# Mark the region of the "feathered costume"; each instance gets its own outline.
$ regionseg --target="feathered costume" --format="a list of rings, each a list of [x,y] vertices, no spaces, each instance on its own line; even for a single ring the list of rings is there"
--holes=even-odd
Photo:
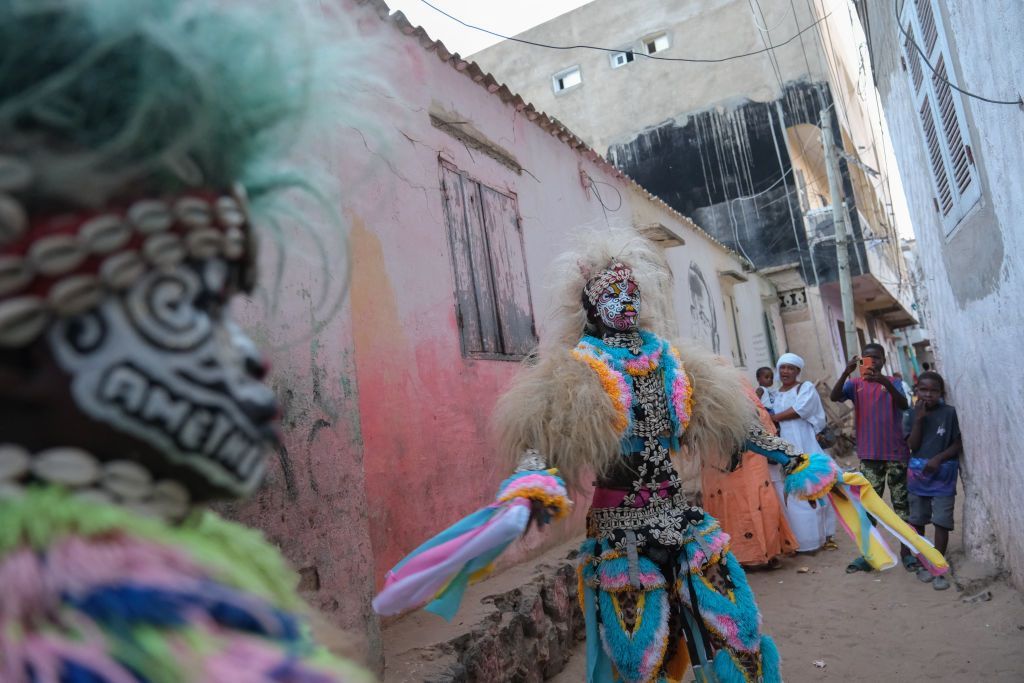
[[[387,575],[385,588],[373,604],[381,614],[395,614],[430,602],[427,608],[451,618],[468,581],[485,574],[491,562],[528,526],[530,508],[545,508],[556,518],[566,514],[571,504],[559,472],[572,484],[589,472],[597,477],[578,569],[580,603],[587,622],[587,683],[638,683],[680,681],[691,666],[696,680],[733,683],[781,681],[778,652],[771,638],[760,631],[761,618],[744,572],[729,549],[730,541],[715,519],[685,499],[672,457],[681,452],[721,466],[734,452],[754,452],[783,465],[786,493],[810,501],[831,495],[849,529],[875,567],[891,566],[891,552],[879,546],[882,538],[870,528],[868,513],[887,524],[937,572],[945,571],[945,560],[869,495],[858,473],[842,474],[828,455],[799,453],[760,426],[751,393],[740,374],[706,351],[665,339],[672,326],[669,271],[656,247],[629,229],[587,235],[582,250],[562,256],[557,271],[562,278],[556,326],[499,402],[495,420],[501,449],[512,462],[521,456],[515,477],[504,485],[496,501],[420,547]],[[592,298],[594,286],[629,282],[640,288],[649,326],[634,333],[596,335],[580,293]],[[520,477],[533,481],[532,487],[509,486]]]
[[[100,368],[104,359],[90,353],[107,341],[109,313],[130,298],[133,317],[149,316],[150,348],[164,355],[147,369],[153,377],[187,349],[188,317],[200,294],[184,287],[204,275],[202,294],[225,305],[233,292],[252,291],[257,253],[246,193],[259,219],[272,191],[302,185],[300,177],[281,173],[281,161],[306,116],[314,78],[312,38],[296,7],[180,0],[0,0],[0,347],[0,363],[26,373],[58,347],[78,364],[66,373],[74,383]],[[7,683],[130,683],[225,682],[306,683],[369,682],[373,676],[314,643],[307,609],[278,551],[254,532],[192,506],[200,500],[251,493],[263,470],[263,449],[221,451],[224,460],[191,469],[181,463],[202,461],[197,438],[214,439],[210,412],[194,411],[175,445],[91,454],[76,447],[83,431],[64,430],[66,415],[53,411],[47,433],[22,437],[51,444],[36,453],[0,432],[0,679]],[[104,422],[95,411],[88,416],[107,440],[125,438],[112,424],[132,424],[126,416]],[[226,323],[216,350],[243,348]],[[168,417],[177,400],[165,392],[163,408],[145,417],[153,422]],[[140,297],[142,281],[160,280],[169,286]],[[124,363],[113,372],[138,379],[143,373]],[[224,320],[211,303],[200,323]],[[120,352],[134,343],[123,337],[110,342]],[[218,358],[198,368],[212,378]],[[200,391],[228,393],[211,380]],[[175,330],[167,334],[153,321],[159,316]],[[60,373],[52,374],[47,386],[62,387]],[[76,345],[60,345],[64,332]]]

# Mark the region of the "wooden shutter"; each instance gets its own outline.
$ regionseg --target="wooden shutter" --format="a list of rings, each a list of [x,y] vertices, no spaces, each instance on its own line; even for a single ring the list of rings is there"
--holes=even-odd
[[[536,341],[524,255],[515,198],[482,185],[443,160],[441,170],[444,206],[455,277],[456,303],[464,353],[471,355],[523,357],[532,349]]]
[[[948,66],[950,52],[939,13],[932,0],[907,0],[901,21],[909,37],[904,38],[904,57],[928,156],[935,194],[935,208],[940,213],[946,233],[950,232],[980,197],[980,184],[970,145],[962,99],[945,81],[953,82],[953,75]],[[913,43],[920,47],[934,71],[924,64],[920,53]]]
[[[535,344],[536,339],[517,206],[514,198],[483,186],[481,192],[483,215],[490,252],[494,291],[497,304],[497,320],[502,342],[502,352],[507,355],[520,356],[526,355]]]
[[[478,184],[447,164],[442,164],[442,188],[444,196],[445,213],[452,253],[456,290],[456,302],[464,349],[468,353],[495,353],[499,349],[493,292],[482,219]]]

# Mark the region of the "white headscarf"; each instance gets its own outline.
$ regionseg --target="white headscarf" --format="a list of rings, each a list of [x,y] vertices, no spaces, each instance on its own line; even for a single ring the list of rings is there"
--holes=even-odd
[[[799,355],[792,353],[786,353],[779,357],[776,367],[777,370],[783,364],[795,366],[801,370],[805,367],[805,361]]]

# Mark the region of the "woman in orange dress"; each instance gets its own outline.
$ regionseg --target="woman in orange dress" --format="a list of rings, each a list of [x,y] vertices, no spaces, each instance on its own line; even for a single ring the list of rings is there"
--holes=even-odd
[[[769,462],[761,455],[747,451],[735,462],[731,471],[723,471],[710,465],[704,465],[702,472],[703,505],[706,511],[718,520],[722,528],[732,539],[732,551],[743,566],[779,567],[781,556],[794,555],[798,546],[770,477]],[[761,424],[772,435],[777,434],[777,429],[766,410],[757,398],[752,389],[748,389],[751,400],[757,404]]]

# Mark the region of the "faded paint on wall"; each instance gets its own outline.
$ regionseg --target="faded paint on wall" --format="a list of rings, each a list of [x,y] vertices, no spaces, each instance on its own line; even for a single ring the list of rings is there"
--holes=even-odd
[[[251,298],[237,302],[239,319],[266,351],[271,368],[269,378],[280,403],[283,443],[270,458],[266,481],[256,495],[247,501],[219,506],[222,511],[245,524],[259,528],[281,550],[296,574],[300,594],[330,621],[345,630],[372,667],[381,665],[380,629],[370,605],[374,575],[363,470],[364,451],[362,445],[350,317],[347,307],[335,308],[344,295],[344,248],[338,229],[311,210],[309,223],[319,234],[319,242],[312,239],[309,230],[295,224],[286,228],[282,242],[265,239],[261,260],[262,282]],[[274,283],[282,243],[287,243],[282,283]]]

